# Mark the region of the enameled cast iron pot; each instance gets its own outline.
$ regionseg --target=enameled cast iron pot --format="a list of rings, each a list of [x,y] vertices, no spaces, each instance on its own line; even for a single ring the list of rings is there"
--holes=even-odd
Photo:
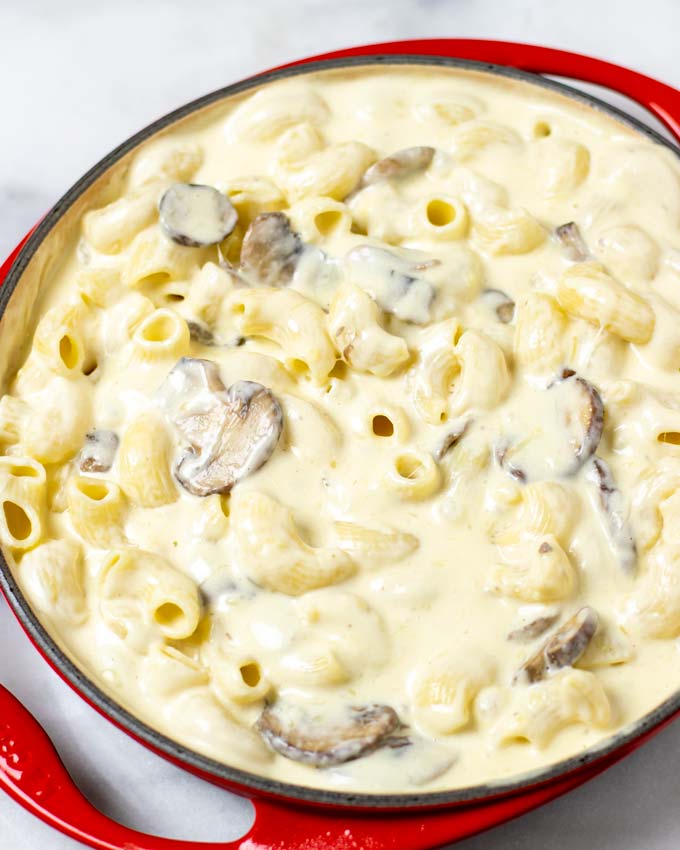
[[[0,785],[21,805],[63,833],[101,850],[265,850],[389,850],[430,850],[466,837],[528,811],[583,783],[625,756],[680,714],[680,691],[633,725],[584,753],[528,775],[460,791],[374,796],[306,789],[266,779],[211,760],[157,733],[112,701],[65,656],[39,622],[16,583],[6,562],[0,555],[0,586],[20,623],[45,659],[88,703],[131,736],[165,758],[203,778],[253,799],[256,819],[247,836],[232,842],[199,844],[144,835],[115,823],[92,807],[75,787],[47,736],[37,722],[7,690],[0,685]],[[657,81],[624,68],[584,56],[541,47],[494,41],[444,39],[373,44],[307,59],[236,84],[199,99],[152,124],[104,158],[65,195],[0,268],[0,316],[5,311],[27,265],[55,225],[82,193],[116,161],[156,132],[203,107],[270,80],[326,68],[397,63],[468,68],[547,88],[604,112],[680,156],[680,150],[646,126],[598,100],[537,75],[544,72],[607,86],[640,102],[680,140],[680,92]]]

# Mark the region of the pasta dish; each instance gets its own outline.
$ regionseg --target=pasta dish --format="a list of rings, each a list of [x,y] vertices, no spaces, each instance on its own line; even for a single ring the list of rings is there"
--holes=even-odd
[[[209,107],[150,139],[87,192],[40,276],[39,297],[25,310],[4,315],[4,381],[0,403],[0,540],[18,582],[53,637],[98,686],[148,724],[196,751],[250,772],[305,786],[374,792],[460,788],[524,773],[583,751],[639,718],[680,686],[676,639],[680,634],[680,173],[677,157],[613,119],[552,92],[471,71],[398,66],[322,72],[276,81]]]

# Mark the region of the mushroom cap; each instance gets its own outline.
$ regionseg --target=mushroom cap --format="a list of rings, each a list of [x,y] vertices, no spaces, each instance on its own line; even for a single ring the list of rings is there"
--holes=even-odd
[[[240,270],[248,278],[263,286],[279,287],[288,285],[291,281],[298,262],[305,246],[298,233],[293,230],[287,216],[281,212],[267,212],[259,215],[253,220],[247,230],[242,243],[240,261]]]
[[[414,146],[399,150],[371,165],[366,171],[361,182],[361,187],[368,186],[381,181],[391,179],[400,179],[416,172],[424,170],[430,165],[435,153],[435,148],[428,146]]]
[[[272,707],[265,708],[254,727],[273,750],[289,759],[317,767],[328,767],[354,760],[388,743],[389,736],[400,728],[402,724],[397,714],[390,706],[377,704],[349,708],[346,720],[335,724],[310,725],[309,719],[301,719],[296,723],[286,720]]]
[[[547,639],[536,653],[525,662],[515,676],[515,683],[523,681],[533,683],[546,677],[549,673],[576,663],[586,650],[598,627],[598,615],[593,608],[586,606],[580,609]]]
[[[175,242],[181,245],[191,247],[200,247],[220,243],[233,231],[238,221],[238,214],[228,198],[212,186],[187,183],[175,183],[166,190],[159,201],[159,223],[164,233]]]
[[[78,465],[81,471],[98,473],[107,471],[112,467],[119,443],[119,438],[115,432],[101,429],[95,429],[85,435],[85,442],[77,458]]]
[[[182,358],[168,376],[160,394],[165,411],[189,447],[177,466],[176,475],[181,485],[190,493],[199,496],[228,492],[236,482],[256,471],[269,459],[279,440],[283,425],[283,414],[279,402],[270,390],[261,384],[250,381],[238,381],[226,390],[216,364],[211,361],[193,358]]]

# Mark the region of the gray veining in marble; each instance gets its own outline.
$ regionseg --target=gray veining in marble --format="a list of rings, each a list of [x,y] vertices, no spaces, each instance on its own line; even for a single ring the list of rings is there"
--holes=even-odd
[[[454,36],[531,41],[598,55],[680,86],[677,40],[680,33],[680,0],[450,0],[345,0],[337,5],[323,0],[251,0],[247,4],[224,0],[120,0],[105,4],[82,0],[0,0],[0,256],[5,256],[18,239],[87,168],[130,133],[181,103],[259,70],[302,56],[362,42],[419,37]],[[84,792],[106,813],[139,829],[184,839],[225,840],[244,833],[252,816],[250,805],[167,764],[130,740],[85,705],[40,660],[1,601],[0,606],[0,680],[31,708],[48,730]],[[463,850],[675,850],[680,844],[680,770],[680,724],[675,724],[627,760],[584,787],[528,816],[457,845]],[[79,845],[49,829],[0,794],[0,850],[75,850]]]

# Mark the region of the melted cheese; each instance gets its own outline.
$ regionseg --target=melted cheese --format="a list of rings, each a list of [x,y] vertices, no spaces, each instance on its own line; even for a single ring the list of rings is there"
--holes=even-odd
[[[178,486],[166,503],[147,508],[128,498],[121,530],[127,545],[156,553],[200,586],[204,618],[194,636],[171,641],[152,623],[140,646],[110,628],[102,614],[100,571],[107,552],[84,544],[87,620],[67,621],[57,598],[39,605],[44,622],[81,668],[118,701],[161,732],[216,759],[266,776],[308,786],[377,792],[456,788],[507,778],[582,752],[644,715],[680,686],[675,638],[680,632],[680,610],[658,638],[644,623],[649,609],[674,607],[671,597],[650,601],[658,552],[675,546],[669,527],[647,533],[675,488],[644,491],[644,478],[678,455],[680,368],[677,298],[680,239],[680,167],[674,155],[604,116],[544,90],[455,69],[395,68],[324,73],[281,81],[207,111],[143,145],[120,191],[119,216],[147,228],[151,249],[138,257],[139,235],[116,253],[103,253],[74,226],[70,250],[42,286],[40,314],[77,298],[77,281],[107,274],[105,290],[75,326],[97,369],[76,380],[90,403],[81,426],[124,434],[132,420],[165,410],[160,389],[177,356],[139,359],[133,342],[138,313],[168,306],[184,319],[208,325],[218,341],[246,337],[243,346],[207,346],[192,340],[183,353],[218,363],[223,384],[252,380],[269,386],[284,409],[284,432],[272,456],[224,496],[195,497]],[[229,299],[242,290],[215,263],[236,259],[245,227],[256,212],[284,209],[306,244],[289,287],[319,307],[315,320],[326,335],[326,313],[340,285],[350,282],[376,301],[383,330],[407,343],[410,358],[383,377],[340,365],[315,382],[287,341],[301,331],[295,314],[268,316],[261,331],[244,332]],[[388,704],[408,727],[409,746],[385,747],[348,763],[320,770],[271,753],[251,729],[268,699],[292,723],[338,725],[351,705]],[[630,343],[596,320],[560,308],[559,280],[574,262],[551,232],[575,220],[591,254],[619,284],[649,304],[656,321],[647,343]],[[160,179],[178,149],[201,152],[192,173],[179,177],[229,192],[242,220],[221,247],[176,249],[160,232],[153,206],[165,184]],[[586,603],[598,612],[601,632],[579,664],[590,672],[559,671],[545,685],[512,684],[515,672],[554,628]],[[581,393],[558,384],[566,367],[597,388],[605,404],[605,426],[596,454],[607,461],[617,488],[606,511],[590,460],[576,470]],[[415,144],[437,149],[428,169],[350,191],[369,162]],[[53,485],[43,538],[79,539],[58,490],[73,472],[68,453],[48,470]],[[299,594],[265,589],[271,570],[292,559],[307,566]],[[619,519],[654,542],[638,545],[635,571],[626,571],[612,529]],[[526,300],[550,296],[560,318],[555,334],[532,320],[517,331]],[[29,405],[47,383],[39,367],[25,367],[9,391]],[[41,421],[42,401],[6,440],[5,454],[24,455],[28,420]],[[558,619],[546,634],[522,644],[508,634],[545,616]],[[124,285],[153,250],[175,254],[132,287]],[[501,321],[486,290],[499,290],[517,305],[513,324]],[[36,557],[16,552],[16,575],[29,595],[39,573],[23,574]],[[293,528],[275,510],[253,519],[244,506],[271,504],[291,513]],[[314,577],[341,565],[340,579],[326,587],[314,585]],[[172,469],[188,450],[167,421],[173,444]],[[540,500],[545,481],[559,482],[554,502]],[[321,195],[323,218],[311,216],[306,200]],[[142,214],[139,199],[151,185],[152,205]],[[117,480],[117,464],[95,477]],[[286,325],[278,336],[266,330],[273,321]]]

